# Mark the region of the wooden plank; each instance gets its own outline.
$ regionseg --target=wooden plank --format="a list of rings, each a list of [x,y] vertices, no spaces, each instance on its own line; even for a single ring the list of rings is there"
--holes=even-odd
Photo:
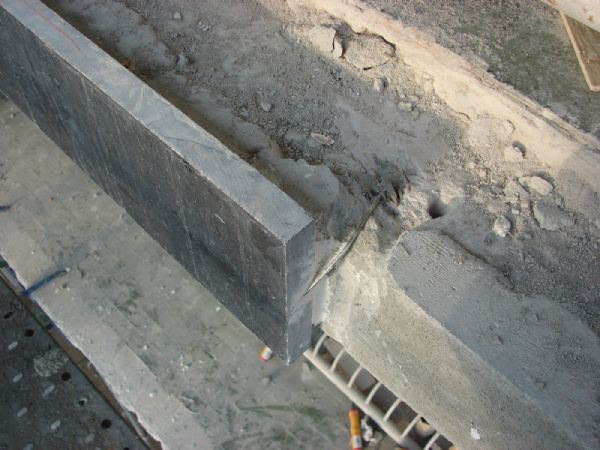
[[[572,18],[596,30],[600,31],[600,2],[597,0],[542,0],[543,2]]]
[[[561,12],[561,16],[573,46],[579,62],[586,81],[590,89],[595,92],[600,92],[600,32],[596,31]]]

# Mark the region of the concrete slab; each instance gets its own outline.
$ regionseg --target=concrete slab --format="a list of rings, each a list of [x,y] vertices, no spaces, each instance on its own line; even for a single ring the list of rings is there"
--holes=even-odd
[[[146,230],[258,336],[287,362],[297,358],[309,345],[311,312],[310,305],[303,296],[314,274],[314,225],[311,217],[291,199],[202,128],[184,115],[40,2],[4,0],[0,4],[0,43],[11,50],[0,54],[0,89],[9,97]]]
[[[600,393],[600,346],[596,335],[574,315],[543,296],[530,297],[514,294],[501,274],[441,233],[432,231],[411,231],[403,234],[395,248],[386,255],[376,254],[372,249],[376,244],[376,228],[372,222],[338,272],[330,281],[332,295],[323,327],[380,380],[385,380],[392,392],[402,397],[461,448],[473,449],[536,448],[597,448],[599,443]],[[389,271],[380,270],[385,264]]]
[[[151,434],[167,448],[277,449],[288,448],[344,448],[347,443],[347,430],[343,427],[349,402],[315,370],[303,378],[301,363],[289,366],[275,357],[266,365],[256,357],[263,344],[164,250],[11,103],[4,101],[0,103],[0,205],[12,204],[10,209],[0,213],[0,253],[15,270],[21,282],[27,287],[59,267],[70,267],[70,272],[35,292],[32,296],[70,341],[86,355],[124,408],[133,413]]]

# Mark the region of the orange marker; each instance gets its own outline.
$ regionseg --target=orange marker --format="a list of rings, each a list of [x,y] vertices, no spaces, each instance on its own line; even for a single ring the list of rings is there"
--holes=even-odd
[[[268,347],[265,346],[261,351],[259,354],[259,359],[264,362],[268,361],[272,356],[273,355],[273,351]]]
[[[350,425],[351,437],[351,450],[363,450],[361,431],[360,419],[360,415],[358,409],[352,408],[349,412]]]

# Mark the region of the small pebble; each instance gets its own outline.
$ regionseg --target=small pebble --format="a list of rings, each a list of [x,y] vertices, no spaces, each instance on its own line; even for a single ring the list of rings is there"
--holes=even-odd
[[[335,140],[332,138],[328,136],[326,136],[322,134],[313,132],[312,134],[311,132],[311,137],[323,145],[329,146],[334,144]]]
[[[177,60],[177,64],[176,62],[178,68],[183,68],[187,66],[189,62],[189,60],[187,56],[182,53],[180,53]]]
[[[266,112],[270,112],[272,108],[272,104],[269,102],[265,101],[261,101],[260,104],[262,110]]]
[[[335,36],[334,41],[332,55],[337,58],[341,58],[343,55],[343,46],[341,38],[339,36]]]
[[[385,85],[384,81],[380,78],[374,79],[373,86],[376,92],[383,92]]]
[[[23,407],[17,412],[16,416],[19,418],[23,416],[27,413],[28,409],[29,408]]]
[[[533,209],[534,216],[540,227],[540,228],[552,231],[556,231],[560,229],[574,225],[575,221],[568,213],[554,204],[538,202],[534,204]]]
[[[524,157],[522,152],[518,147],[514,146],[509,146],[504,148],[504,159],[509,162],[519,162],[523,161]]]
[[[178,21],[182,19],[182,17],[181,13],[177,11],[173,14],[173,18],[174,20],[178,20]]]
[[[522,186],[526,188],[531,192],[532,190],[543,196],[548,195],[553,189],[553,185],[545,179],[538,176],[528,176],[519,178],[519,182]]]
[[[413,108],[413,104],[409,102],[401,102],[399,103],[398,104],[398,108],[402,111],[407,112],[411,112]]]
[[[61,421],[59,420],[57,420],[50,425],[50,430],[53,431],[54,431],[60,427],[61,423]]]
[[[271,378],[269,377],[263,377],[261,380],[261,384],[264,386],[268,386],[271,382]]]
[[[504,216],[498,216],[493,225],[493,229],[494,233],[498,236],[503,237],[510,233],[511,227],[512,225],[509,219]]]

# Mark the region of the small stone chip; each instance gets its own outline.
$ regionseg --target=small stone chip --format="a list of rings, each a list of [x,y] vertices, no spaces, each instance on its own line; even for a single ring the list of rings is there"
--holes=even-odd
[[[395,48],[384,40],[378,36],[363,34],[356,34],[351,40],[347,42],[347,47],[345,51],[344,57],[350,64],[359,69],[364,70],[370,69],[384,64],[395,56]]]
[[[178,21],[182,19],[182,16],[180,12],[178,11],[176,11],[173,15],[173,19]]]
[[[504,159],[509,162],[522,162],[524,158],[522,151],[518,147],[514,146],[508,146],[504,148]]]
[[[265,101],[261,101],[260,104],[261,109],[266,112],[270,112],[272,108],[272,104],[269,102]]]
[[[512,222],[504,216],[498,216],[493,225],[493,230],[495,234],[501,237],[505,237],[508,233],[509,234],[512,226]]]
[[[334,44],[332,53],[334,57],[339,58],[343,57],[343,44],[341,38],[337,35],[334,39]]]
[[[185,54],[181,53],[180,53],[178,57],[177,62],[176,64],[178,68],[183,68],[187,66],[189,62],[189,60],[187,56]]]
[[[311,137],[323,145],[330,146],[334,144],[335,140],[332,138],[319,133],[311,132]]]
[[[385,85],[384,81],[380,78],[376,78],[373,83],[373,88],[374,86],[375,91],[379,92],[383,92]]]
[[[567,214],[568,213],[553,204],[539,202],[534,204],[533,209],[534,216],[541,228],[551,231],[556,231],[560,229],[574,225],[574,219]]]
[[[322,25],[317,25],[310,30],[308,34],[309,40],[320,50],[325,53],[330,53],[334,52],[335,42],[336,30],[328,26]]]
[[[411,112],[413,108],[413,104],[409,102],[401,102],[397,105],[400,110],[406,112]]]
[[[532,190],[543,196],[548,195],[553,189],[553,185],[549,182],[543,178],[538,176],[528,176],[519,178],[520,184],[526,188],[531,192]]]

